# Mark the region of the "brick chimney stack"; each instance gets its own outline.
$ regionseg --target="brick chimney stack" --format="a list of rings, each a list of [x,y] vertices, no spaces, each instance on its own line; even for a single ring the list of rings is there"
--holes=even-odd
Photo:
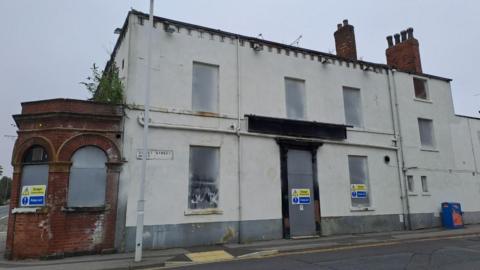
[[[408,28],[407,30],[401,31],[399,35],[398,33],[393,36],[387,36],[388,47],[386,50],[387,63],[390,67],[395,68],[402,71],[418,73],[422,73],[422,71],[418,40],[413,37],[413,28]],[[395,40],[395,44],[393,43],[393,39]]]
[[[334,34],[335,41],[336,45],[336,54],[341,57],[353,60],[357,60],[356,43],[355,41],[354,28],[353,26],[348,24],[348,20],[343,20],[343,25],[338,23],[337,28]]]

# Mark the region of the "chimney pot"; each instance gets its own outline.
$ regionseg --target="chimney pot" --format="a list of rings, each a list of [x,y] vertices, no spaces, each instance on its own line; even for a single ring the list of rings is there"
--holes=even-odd
[[[393,47],[393,38],[391,35],[386,37],[388,44],[389,49],[391,47]]]
[[[412,39],[414,38],[413,33],[413,28],[411,27],[407,29],[407,39]]]
[[[342,28],[342,24],[340,23],[338,24],[337,25],[337,29],[341,29]]]
[[[405,31],[401,31],[401,40],[402,42],[406,41],[407,37],[407,31],[403,30]]]
[[[348,25],[348,20],[346,19],[343,20],[343,24],[344,26]]]
[[[400,43],[400,34],[396,33],[398,34],[394,34],[395,44],[396,45]]]

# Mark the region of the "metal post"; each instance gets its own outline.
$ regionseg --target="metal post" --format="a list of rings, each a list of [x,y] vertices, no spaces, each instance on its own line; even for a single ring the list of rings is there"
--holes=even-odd
[[[144,214],[144,207],[145,201],[144,197],[146,177],[148,147],[148,143],[149,115],[150,84],[151,85],[150,79],[151,75],[151,52],[152,32],[154,27],[153,14],[154,0],[150,0],[150,6],[148,30],[147,55],[146,60],[146,82],[144,110],[144,119],[143,142],[142,168],[141,172],[140,187],[137,205],[137,217],[136,234],[135,257],[135,262],[139,262],[142,260],[143,238]]]

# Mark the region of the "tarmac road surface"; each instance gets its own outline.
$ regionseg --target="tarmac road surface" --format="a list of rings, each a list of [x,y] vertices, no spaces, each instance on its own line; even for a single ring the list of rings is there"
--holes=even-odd
[[[215,270],[219,269],[240,270],[259,270],[272,269],[279,270],[283,269],[288,270],[350,270],[403,269],[453,269],[457,270],[468,269],[480,269],[480,236],[473,237],[420,241],[411,243],[381,244],[358,248],[340,249],[334,249],[327,251],[302,251],[259,259],[233,261],[199,265],[186,267],[180,269],[197,270]]]

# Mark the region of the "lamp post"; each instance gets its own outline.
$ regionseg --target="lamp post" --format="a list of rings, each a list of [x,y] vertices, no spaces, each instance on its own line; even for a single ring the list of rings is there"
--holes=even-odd
[[[143,145],[142,166],[140,184],[139,195],[137,205],[137,218],[136,231],[135,254],[134,262],[139,262],[142,260],[143,238],[144,217],[145,193],[146,172],[147,166],[148,143],[149,113],[150,86],[151,84],[150,80],[151,74],[151,52],[152,32],[154,27],[153,14],[154,0],[150,0],[149,20],[148,29],[147,54],[146,61],[146,81],[144,111]]]

